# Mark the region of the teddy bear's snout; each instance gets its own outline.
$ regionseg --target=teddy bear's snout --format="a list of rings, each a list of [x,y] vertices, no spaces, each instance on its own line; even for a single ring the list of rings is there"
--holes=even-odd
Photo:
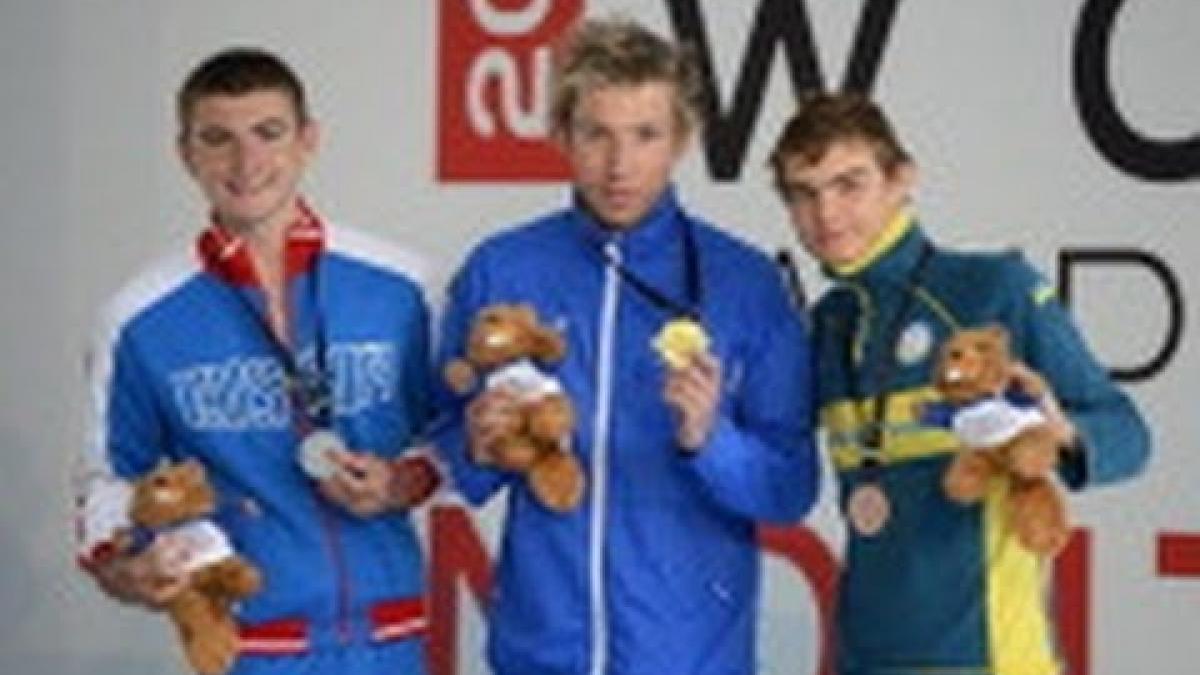
[[[492,348],[500,348],[509,345],[512,341],[512,335],[506,332],[495,332],[487,335],[484,339],[484,344]]]
[[[167,486],[157,486],[153,491],[152,496],[154,502],[160,504],[174,504],[180,501],[182,497],[181,491],[173,489]]]

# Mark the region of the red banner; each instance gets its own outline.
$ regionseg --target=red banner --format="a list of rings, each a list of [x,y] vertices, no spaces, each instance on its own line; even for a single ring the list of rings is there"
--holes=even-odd
[[[549,135],[549,106],[552,64],[556,43],[582,14],[584,0],[442,0],[439,6],[437,178],[443,182],[476,181],[537,181],[560,180],[568,176],[567,166]]]

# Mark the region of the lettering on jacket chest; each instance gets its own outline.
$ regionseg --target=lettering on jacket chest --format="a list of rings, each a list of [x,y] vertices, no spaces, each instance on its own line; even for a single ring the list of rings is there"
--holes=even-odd
[[[223,360],[194,364],[170,371],[168,381],[179,417],[189,429],[200,431],[279,430],[292,424],[291,406],[284,386],[286,377],[282,364],[275,356],[233,356]],[[332,344],[327,351],[326,366],[333,374],[334,415],[353,415],[371,406],[391,402],[394,398],[399,375],[394,345],[380,341]],[[301,367],[314,368],[314,352],[310,349],[299,355]]]

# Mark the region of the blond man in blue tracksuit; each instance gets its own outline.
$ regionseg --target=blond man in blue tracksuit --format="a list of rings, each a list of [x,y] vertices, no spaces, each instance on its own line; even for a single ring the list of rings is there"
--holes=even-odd
[[[996,483],[980,505],[962,506],[943,495],[942,475],[959,444],[948,431],[922,420],[920,404],[933,400],[931,369],[940,343],[955,329],[997,322],[1009,330],[1015,356],[1043,374],[1053,391],[1043,402],[1048,420],[1055,421],[1062,448],[1059,472],[1072,489],[1118,481],[1139,473],[1149,454],[1148,430],[1128,397],[1118,389],[1090,353],[1053,290],[1019,254],[965,254],[936,247],[908,208],[916,170],[879,107],[858,94],[819,94],[807,99],[784,129],[773,154],[774,178],[802,244],[821,262],[833,285],[815,307],[814,320],[818,357],[820,416],[840,485],[839,503],[847,521],[848,540],[837,608],[838,672],[844,675],[893,675],[940,672],[1004,675],[1051,675],[1060,672],[1044,595],[1044,561],[1020,547],[1005,520],[1004,483]]]
[[[570,204],[489,238],[472,252],[452,284],[440,351],[442,361],[463,353],[466,328],[481,308],[496,303],[527,302],[567,339],[566,357],[554,370],[579,413],[570,444],[584,468],[587,485],[581,505],[563,514],[537,502],[523,479],[471,459],[486,448],[512,399],[490,393],[468,402],[445,392],[438,443],[451,465],[459,490],[477,505],[505,489],[507,510],[489,617],[488,662],[500,675],[748,675],[755,672],[754,640],[760,569],[754,526],[760,521],[791,522],[801,517],[813,502],[818,477],[812,439],[811,370],[807,333],[768,258],[683,209],[669,179],[696,125],[695,76],[676,48],[635,24],[619,20],[586,24],[569,50],[559,74],[554,123],[574,176]],[[677,371],[667,369],[651,344],[664,325],[685,315],[700,323],[712,342]]]

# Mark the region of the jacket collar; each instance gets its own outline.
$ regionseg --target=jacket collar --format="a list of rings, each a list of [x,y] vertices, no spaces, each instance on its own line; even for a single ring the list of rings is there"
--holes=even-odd
[[[853,265],[836,269],[830,266],[823,267],[826,276],[836,281],[869,284],[902,284],[910,277],[921,256],[921,251],[930,244],[915,217],[906,212],[897,217],[885,230],[878,243],[864,258],[865,264]]]
[[[669,185],[640,220],[627,228],[615,229],[604,225],[598,221],[582,201],[582,197],[576,191],[572,196],[571,221],[583,239],[599,249],[612,241],[618,245],[625,260],[650,255],[660,254],[666,248],[677,244],[681,231],[684,215],[677,200],[675,188]]]
[[[210,217],[210,225],[197,236],[196,250],[202,264],[207,271],[229,283],[247,286],[258,286],[259,281],[244,237],[231,233]],[[288,225],[285,236],[285,277],[289,280],[311,270],[318,256],[324,248],[325,226],[319,216],[302,200],[298,203],[299,217]]]

